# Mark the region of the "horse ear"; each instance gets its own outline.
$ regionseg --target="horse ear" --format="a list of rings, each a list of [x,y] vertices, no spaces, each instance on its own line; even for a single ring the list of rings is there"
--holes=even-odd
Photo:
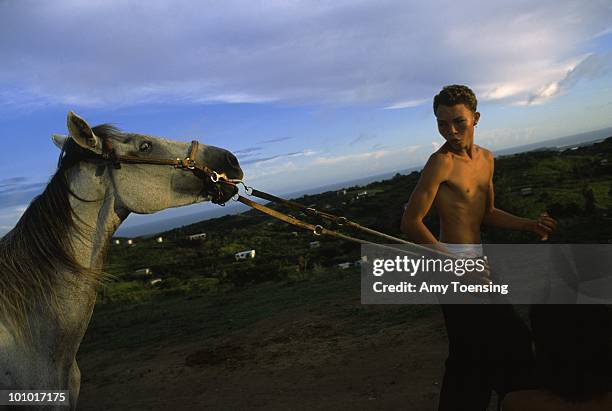
[[[60,150],[63,149],[65,143],[68,138],[67,136],[60,134],[52,134],[52,138],[51,136],[53,142]]]
[[[102,149],[101,140],[93,132],[91,128],[86,121],[71,111],[68,113],[67,120],[67,124],[70,135],[77,144],[83,148],[94,152],[100,154],[102,153]]]

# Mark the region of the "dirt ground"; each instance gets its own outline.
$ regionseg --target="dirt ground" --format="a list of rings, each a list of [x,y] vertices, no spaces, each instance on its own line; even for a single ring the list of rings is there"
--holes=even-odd
[[[372,409],[436,410],[444,360],[447,354],[446,338],[441,313],[437,307],[426,310],[416,320],[376,325],[377,318],[406,308],[395,306],[362,307],[359,298],[352,297],[333,302],[329,307],[319,305],[301,306],[287,309],[222,336],[175,344],[162,341],[139,348],[96,349],[78,356],[82,377],[79,410],[137,410],[334,409]],[[353,333],[355,319],[350,312],[368,310],[368,332]],[[348,315],[337,315],[339,310]]]

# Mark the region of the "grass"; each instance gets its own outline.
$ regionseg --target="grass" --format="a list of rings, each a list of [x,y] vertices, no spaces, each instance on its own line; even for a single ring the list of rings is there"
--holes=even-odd
[[[438,308],[434,306],[367,306],[360,303],[360,277],[358,272],[353,270],[331,270],[318,277],[303,281],[274,283],[270,282],[231,291],[169,295],[162,292],[152,293],[146,300],[135,303],[125,300],[112,304],[99,305],[96,309],[81,348],[84,353],[102,349],[106,350],[135,348],[143,346],[160,345],[164,346],[221,337],[287,311],[297,309],[307,311],[314,317],[322,316],[336,325],[336,334],[354,337],[376,333],[382,328],[400,324],[408,324],[413,320],[430,314]]]

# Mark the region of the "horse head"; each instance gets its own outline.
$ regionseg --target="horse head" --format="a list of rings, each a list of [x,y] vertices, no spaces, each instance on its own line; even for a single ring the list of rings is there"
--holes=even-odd
[[[69,137],[54,135],[53,140],[65,153],[60,162],[66,168],[79,162],[94,164],[96,168],[95,174],[99,176],[107,174],[109,180],[106,185],[114,191],[115,205],[127,211],[142,214],[152,213],[171,207],[178,207],[194,203],[211,200],[217,203],[224,203],[237,192],[237,188],[230,181],[242,179],[243,173],[235,156],[230,152],[224,149],[195,142],[190,144],[139,134],[123,132],[109,125],[90,127],[86,121],[70,111],[67,121]],[[96,196],[91,183],[80,191],[91,192],[87,197]]]

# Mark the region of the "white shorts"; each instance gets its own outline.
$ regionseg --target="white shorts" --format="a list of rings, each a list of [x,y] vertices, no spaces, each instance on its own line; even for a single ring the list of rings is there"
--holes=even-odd
[[[440,244],[448,249],[450,253],[456,254],[462,257],[481,257],[484,253],[482,244],[456,244],[446,243],[440,242]]]

